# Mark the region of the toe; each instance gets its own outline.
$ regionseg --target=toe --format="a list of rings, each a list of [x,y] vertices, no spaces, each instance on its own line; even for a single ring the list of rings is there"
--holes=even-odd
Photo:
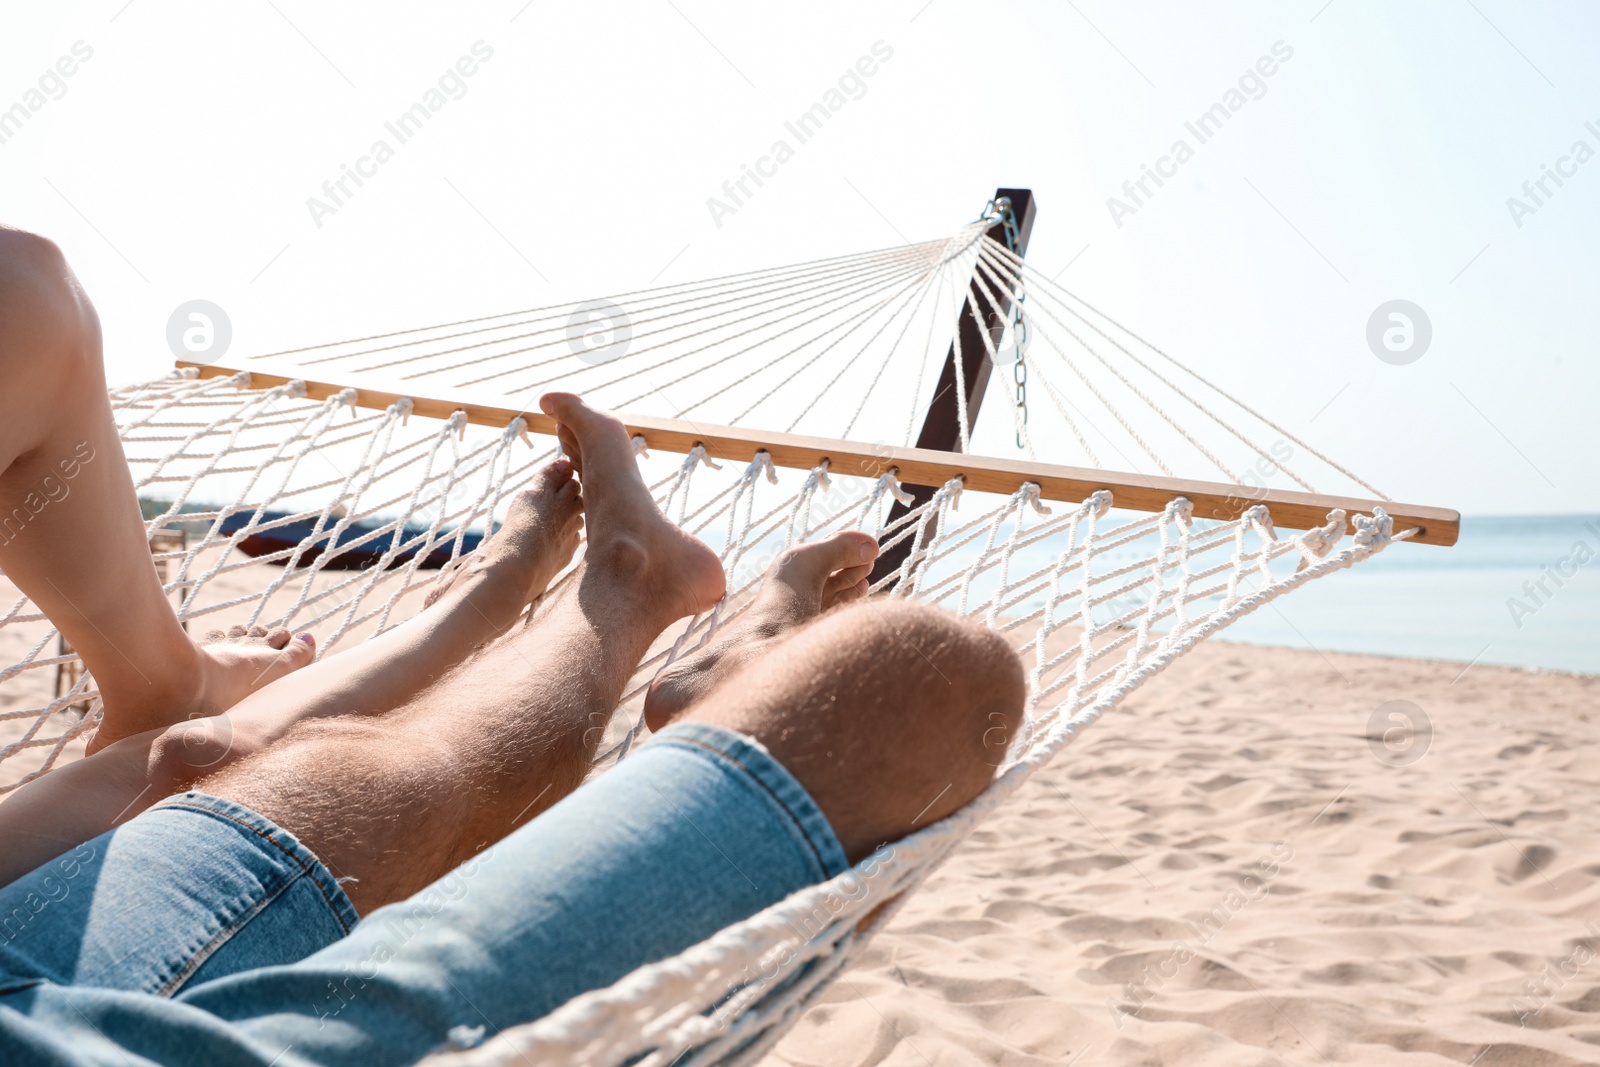
[[[569,479],[557,492],[555,499],[559,514],[568,519],[580,515],[582,510],[582,502],[581,487],[577,480]]]
[[[229,628],[226,635],[227,639],[236,641],[245,638],[249,632],[247,628],[241,625],[234,625]]]
[[[569,459],[557,459],[539,470],[533,477],[524,493],[530,493],[536,496],[555,496],[572,481],[573,465]]]
[[[264,685],[312,663],[316,650],[314,637],[308,633],[301,633],[293,636],[282,648],[277,650],[263,671],[258,685]]]
[[[822,607],[826,609],[837,604],[860,598],[865,593],[868,578],[872,569],[872,564],[865,563],[857,566],[845,568],[831,576],[824,585],[822,597]]]
[[[540,409],[563,424],[579,428],[599,414],[574,393],[556,391],[544,394],[539,398]]]
[[[841,531],[824,540],[801,545],[786,551],[775,563],[775,572],[779,578],[796,585],[812,586],[821,589],[831,576],[843,570],[870,563],[878,554],[878,544],[871,535],[860,531]]]
[[[558,436],[565,451],[572,455],[581,476],[585,463],[607,470],[612,476],[635,458],[634,447],[625,424],[613,415],[594,409],[574,393],[545,393],[540,399],[541,408],[558,421]]]
[[[868,595],[870,583],[868,578],[863,577],[851,585],[836,592],[825,602],[825,608],[831,608],[861,600]]]
[[[282,650],[290,641],[293,637],[291,631],[283,627],[278,627],[268,631],[264,631],[264,639],[268,646],[276,650]]]
[[[557,429],[557,436],[561,451],[564,456],[568,457],[575,470],[581,475],[583,471],[581,449],[576,436],[568,425],[564,423],[559,423]]]

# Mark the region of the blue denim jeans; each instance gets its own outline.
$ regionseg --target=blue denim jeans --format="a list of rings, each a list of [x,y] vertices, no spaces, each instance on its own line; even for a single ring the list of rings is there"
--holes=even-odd
[[[407,900],[358,919],[343,889],[318,859],[289,833],[246,807],[197,792],[176,796],[0,890],[0,1065],[220,1065],[409,1064],[442,1047],[468,1045],[513,1024],[538,1019],[580,992],[607,985],[640,965],[667,957],[806,886],[844,872],[848,862],[825,817],[801,785],[756,741],[720,727],[692,722],[671,726],[635,753],[501,842]]]

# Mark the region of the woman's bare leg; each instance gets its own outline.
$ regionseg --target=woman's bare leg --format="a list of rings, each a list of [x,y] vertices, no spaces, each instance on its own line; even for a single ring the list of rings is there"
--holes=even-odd
[[[80,653],[103,697],[104,717],[91,749],[144,730],[223,710],[257,688],[311,662],[313,649],[281,630],[267,642],[196,643],[181,628],[156,574],[132,481],[111,414],[102,364],[100,325],[94,309],[56,247],[44,238],[0,227],[0,569],[37,604]]]

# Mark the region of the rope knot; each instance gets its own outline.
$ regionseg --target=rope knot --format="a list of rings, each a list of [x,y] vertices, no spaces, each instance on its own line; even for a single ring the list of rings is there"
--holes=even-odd
[[[1040,515],[1052,515],[1052,509],[1043,503],[1041,495],[1041,488],[1038,484],[1031,482],[1025,482],[1019,489],[1022,499]]]
[[[516,416],[508,423],[503,435],[503,441],[508,443],[514,437],[518,437],[530,448],[536,447],[529,433],[526,420],[520,416]]]
[[[401,397],[388,407],[388,414],[392,417],[398,415],[402,421],[402,425],[406,424],[415,406],[413,401],[407,397]],[[349,402],[354,413],[354,398]],[[346,390],[353,393],[353,390]]]
[[[769,452],[765,450],[758,450],[746,469],[744,478],[753,484],[759,476],[764,474],[768,482],[772,484],[778,483],[775,465]]]
[[[1328,522],[1325,526],[1313,528],[1305,532],[1296,542],[1301,551],[1306,563],[1326,557],[1342,536],[1346,527],[1346,512],[1342,509],[1334,509],[1328,513]]]
[[[951,510],[959,510],[960,501],[965,485],[965,475],[958,475],[947,482],[945,487],[950,504]]]
[[[468,423],[468,413],[463,409],[458,409],[449,416],[446,422],[447,431],[452,430],[456,432],[458,439],[464,440]],[[409,417],[409,409],[405,414]]]
[[[1353,521],[1357,529],[1353,542],[1357,547],[1377,549],[1388,543],[1393,537],[1393,521],[1382,507],[1374,507],[1372,516],[1356,515]]]
[[[1096,518],[1103,518],[1113,505],[1113,494],[1108,490],[1102,489],[1094,492],[1083,502],[1087,507],[1093,510]]]
[[[1265,538],[1271,541],[1277,541],[1277,535],[1268,508],[1264,505],[1257,504],[1249,508],[1241,515],[1240,520],[1243,524],[1256,527]]]
[[[693,469],[697,464],[705,466],[713,470],[721,470],[721,465],[712,460],[703,444],[696,444],[687,455],[684,461],[684,469],[685,473]]]
[[[1193,525],[1194,504],[1188,498],[1180,496],[1170,501],[1166,509],[1167,518],[1186,529]]]
[[[631,442],[636,458],[641,457],[648,458],[649,454],[646,439],[643,434],[636,434],[631,438]]]
[[[299,399],[305,396],[307,390],[306,381],[297,379],[290,382],[284,386],[282,395],[291,399]]]
[[[911,505],[915,499],[912,494],[903,488],[898,479],[898,468],[891,468],[879,477],[877,483],[878,493],[886,492],[893,496],[896,501],[907,506]]]

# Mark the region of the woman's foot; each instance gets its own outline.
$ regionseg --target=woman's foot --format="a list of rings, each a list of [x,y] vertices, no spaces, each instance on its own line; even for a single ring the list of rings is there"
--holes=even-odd
[[[645,722],[653,732],[660,729],[709,692],[740,665],[763,653],[770,644],[831,608],[863,598],[867,592],[869,575],[880,548],[873,537],[861,531],[843,531],[826,539],[786,550],[769,568],[754,601],[739,620],[721,633],[707,649],[665,669],[654,678],[645,697]]]
[[[131,694],[102,693],[103,709],[101,723],[87,744],[87,755],[125,737],[224,711],[251,693],[311,663],[315,656],[315,639],[308,633],[293,634],[288,629],[236,626],[227,631],[213,630],[201,641],[191,643],[189,663],[176,664],[176,680],[164,687],[152,678],[147,691]]]
[[[609,578],[623,578],[634,588],[646,592],[637,609],[658,614],[666,623],[710,609],[724,595],[725,577],[717,557],[709,548],[665,518],[656,506],[640,474],[631,439],[620,420],[591,408],[573,393],[549,393],[540,398],[541,409],[558,421],[558,437],[583,481],[588,533],[585,559],[588,569],[603,568]]]

